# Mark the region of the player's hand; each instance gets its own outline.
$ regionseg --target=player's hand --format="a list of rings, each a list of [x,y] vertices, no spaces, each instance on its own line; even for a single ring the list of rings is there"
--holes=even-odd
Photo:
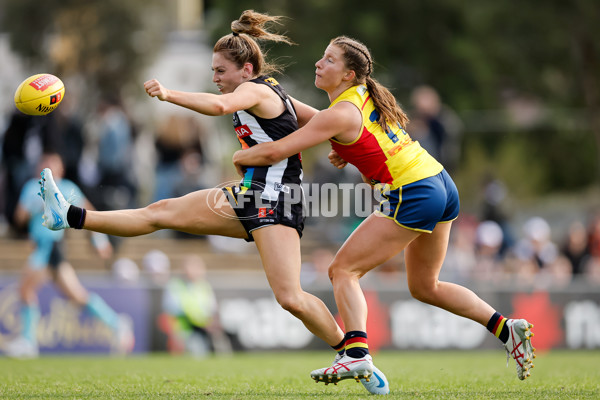
[[[97,252],[102,259],[106,260],[113,256],[113,248],[108,238],[108,236],[102,233],[92,232],[91,239],[94,246]]]
[[[338,153],[334,150],[331,150],[328,156],[330,163],[334,166],[339,169],[343,169],[348,163],[348,162],[341,158]]]
[[[161,85],[159,81],[155,79],[153,79],[144,83],[144,87],[148,95],[152,97],[156,97],[160,100],[163,101],[167,100],[168,95],[169,91],[165,87]]]
[[[240,164],[236,161],[236,154],[244,150],[238,150],[233,154],[232,159],[234,165],[236,169],[236,172],[242,177],[244,177],[246,169],[245,167]]]
[[[100,257],[104,260],[110,259],[112,257],[113,253],[113,248],[111,244],[106,245],[100,248],[97,248],[97,251]]]

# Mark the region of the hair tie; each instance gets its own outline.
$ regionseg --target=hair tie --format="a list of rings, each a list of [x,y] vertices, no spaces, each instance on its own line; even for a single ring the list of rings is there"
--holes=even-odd
[[[239,33],[238,32],[232,32],[233,36],[237,36],[235,37],[239,36]]]

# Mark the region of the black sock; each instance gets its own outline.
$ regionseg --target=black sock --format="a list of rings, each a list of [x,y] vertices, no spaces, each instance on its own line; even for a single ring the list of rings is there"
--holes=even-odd
[[[367,341],[367,336],[366,332],[360,331],[352,331],[346,333],[345,337],[346,345],[346,355],[353,358],[362,358],[369,354],[368,346]]]
[[[345,349],[345,345],[346,341],[345,336],[340,343],[335,346],[331,346],[337,353],[341,355],[344,353]]]
[[[490,319],[487,324],[487,329],[497,337],[504,343],[506,343],[508,339],[509,334],[508,327],[506,324],[507,318],[503,317],[499,312],[495,312]]]
[[[84,208],[80,208],[70,204],[67,214],[67,222],[71,228],[78,229],[82,229],[84,224],[86,215],[86,211]]]

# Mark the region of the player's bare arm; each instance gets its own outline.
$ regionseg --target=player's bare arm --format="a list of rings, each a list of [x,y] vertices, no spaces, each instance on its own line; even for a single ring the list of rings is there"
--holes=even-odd
[[[233,162],[239,172],[239,166],[253,166],[270,165],[316,145],[331,138],[335,138],[342,142],[350,142],[356,138],[361,124],[360,115],[353,105],[342,102],[331,108],[320,112],[313,117],[307,125],[284,138],[274,142],[259,144],[247,149],[237,151],[233,156]]]
[[[319,111],[319,110],[300,101],[291,97],[292,102],[295,109],[298,121],[298,126],[301,128],[305,126]]]
[[[261,103],[264,97],[266,92],[256,84],[249,82],[243,83],[236,88],[232,93],[217,95],[217,94],[198,92],[186,92],[168,89],[161,84],[158,80],[154,79],[145,82],[144,87],[149,96],[157,98],[206,115],[217,116],[227,115],[240,110],[252,109]]]

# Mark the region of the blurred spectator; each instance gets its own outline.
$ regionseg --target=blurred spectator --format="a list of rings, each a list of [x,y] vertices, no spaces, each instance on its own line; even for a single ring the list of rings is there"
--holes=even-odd
[[[500,279],[503,272],[503,259],[501,251],[504,238],[503,232],[499,224],[494,221],[488,220],[480,223],[476,230],[476,266],[474,271],[475,277],[479,280],[486,280],[492,282],[496,282]]]
[[[594,215],[591,220],[589,224],[588,231],[588,251],[591,256],[596,257],[600,257],[600,212],[599,214]]]
[[[86,143],[87,147],[82,157],[80,168],[81,181],[90,189],[90,195],[100,210],[131,208],[135,206],[137,188],[132,161],[134,134],[134,127],[119,98],[104,98],[100,103],[96,115],[89,122],[87,126],[88,136]]]
[[[403,251],[383,263],[376,269],[372,275],[365,280],[365,286],[370,283],[376,282],[376,288],[380,288],[384,285],[396,287],[400,285],[405,285],[406,277],[406,266]]]
[[[584,267],[586,283],[587,282],[596,286],[600,286],[600,257],[591,257],[585,264],[585,269]]]
[[[171,115],[159,129],[156,141],[156,147],[158,158],[156,169],[156,181],[153,201],[179,196],[201,188],[202,182],[193,183],[189,181],[191,176],[200,179],[199,173],[202,161],[203,151],[200,139],[202,132],[201,126],[195,118],[191,116]],[[182,179],[181,173],[189,174]],[[191,171],[190,166],[196,169]],[[196,162],[195,166],[190,164]],[[194,159],[189,158],[192,155]]]
[[[551,241],[551,230],[547,221],[540,217],[533,217],[526,221],[523,227],[524,238],[517,243],[514,250],[517,257],[522,260],[527,261],[532,261],[540,270],[554,262],[557,258],[559,254],[558,246]]]
[[[140,271],[138,265],[132,259],[125,257],[121,257],[114,262],[112,266],[112,272],[113,278],[119,282],[131,285],[139,283]]]
[[[146,274],[152,284],[162,287],[169,281],[170,275],[171,263],[167,254],[160,250],[156,249],[150,251],[145,254],[142,260],[142,265],[144,273]]]
[[[6,219],[12,227],[19,229],[14,222],[14,213],[22,186],[33,175],[33,169],[27,156],[27,153],[34,152],[37,159],[41,153],[41,140],[32,129],[33,121],[33,117],[27,116],[15,110],[11,116],[7,127],[3,135],[2,152],[2,167],[4,174],[4,187],[1,189],[4,197],[4,209],[2,210]],[[29,147],[30,151],[26,151]],[[21,233],[26,233],[21,230]]]
[[[195,150],[184,151],[178,163],[179,170],[177,175],[171,183],[172,196],[177,197],[183,196],[189,193],[207,188],[207,187],[204,183],[203,176],[202,157],[200,153]],[[175,238],[185,239],[204,238],[207,236],[196,235],[174,230],[173,234]]]
[[[19,358],[32,358],[38,355],[37,329],[40,317],[37,292],[50,276],[59,290],[71,301],[88,311],[110,328],[114,336],[111,348],[114,352],[125,353],[133,350],[134,340],[130,318],[116,313],[101,297],[94,293],[90,293],[83,287],[70,263],[64,257],[63,242],[64,231],[51,231],[42,225],[43,202],[37,194],[40,189],[38,182],[39,178],[36,173],[36,177],[27,181],[22,190],[15,212],[15,222],[28,226],[29,236],[34,245],[34,249],[29,258],[22,278],[19,283],[21,328],[16,339],[5,345],[5,351],[8,356]],[[57,153],[43,155],[38,169],[51,168],[60,190],[69,195],[73,204],[93,209],[93,207],[74,183],[62,177],[64,171],[62,161]],[[112,255],[112,247],[104,234],[93,233],[92,242],[101,257],[107,259]]]
[[[164,312],[159,318],[159,324],[161,328],[168,336],[168,348],[170,352],[177,353],[185,351],[196,357],[203,357],[212,352],[231,352],[231,346],[219,323],[217,311],[217,301],[210,283],[206,279],[206,267],[203,259],[196,255],[188,255],[183,258],[182,267],[182,276],[175,276],[168,282],[163,295],[162,308]]]
[[[552,263],[538,273],[535,283],[535,288],[538,289],[559,288],[568,286],[573,277],[571,264],[568,258],[561,254],[552,262]]]
[[[84,146],[83,126],[79,120],[75,117],[74,108],[76,100],[71,96],[66,96],[59,107],[54,111],[41,119],[42,123],[43,150],[45,153],[54,152],[60,154],[64,165],[64,178],[68,179],[80,185],[78,170]]]
[[[514,239],[509,222],[509,218],[505,209],[505,205],[508,195],[507,189],[504,183],[500,180],[494,177],[493,173],[487,173],[483,179],[481,221],[487,220],[496,222],[502,230],[503,237],[500,252],[502,254],[514,245]]]
[[[477,262],[475,252],[475,241],[477,222],[475,218],[467,214],[459,215],[452,228],[449,247],[447,253],[441,273],[444,280],[460,283],[465,283],[471,280],[477,267]]]
[[[576,278],[582,274],[583,274],[584,264],[589,257],[588,246],[588,236],[586,228],[582,222],[578,221],[574,221],[569,226],[566,238],[561,248],[561,252],[565,255],[571,266],[571,270],[573,278]]]
[[[458,166],[458,162],[460,155],[460,138],[462,127],[462,123],[456,113],[447,106],[443,104],[437,91],[433,88],[426,85],[415,87],[411,94],[411,101],[413,108],[411,115],[411,121],[408,128],[409,133],[412,138],[418,141],[426,150],[443,164],[447,170],[452,171]]]
[[[328,273],[329,266],[336,254],[331,250],[327,248],[317,248],[312,251],[309,260],[302,263],[301,270],[301,281],[302,285],[327,285],[328,288],[330,284]]]
[[[52,113],[42,118],[29,116],[16,111],[10,116],[10,121],[4,133],[1,158],[4,172],[4,215],[14,229],[19,229],[14,223],[14,212],[20,191],[24,184],[36,171],[40,159],[43,153],[57,153],[62,157],[66,178],[77,183],[77,165],[83,146],[82,128],[68,113],[68,105],[63,105]]]
[[[133,151],[133,143],[134,135],[133,126],[121,104],[120,100],[115,98],[108,98],[100,105],[100,140],[98,150],[98,163],[100,174],[100,183],[104,186],[103,191],[108,187],[112,188],[113,195],[104,201],[105,209],[118,209],[135,207],[136,190],[135,179],[132,175],[131,155]]]
[[[174,197],[179,197],[195,191],[207,188],[203,180],[202,157],[199,151],[194,150],[190,150],[184,152],[179,160],[179,172],[177,177],[174,181],[173,192]]]

